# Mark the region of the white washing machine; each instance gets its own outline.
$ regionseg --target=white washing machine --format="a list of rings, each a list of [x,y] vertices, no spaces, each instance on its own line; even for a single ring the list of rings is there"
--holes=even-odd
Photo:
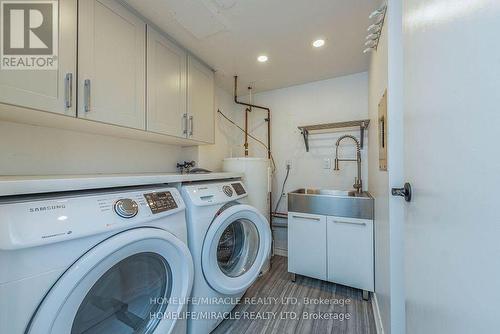
[[[271,250],[271,232],[268,220],[255,208],[244,203],[247,192],[242,182],[238,181],[211,183],[199,183],[182,186],[181,192],[186,204],[188,235],[188,244],[192,254],[195,268],[195,277],[192,294],[189,306],[188,333],[197,334],[203,334],[210,333],[234,307],[250,285],[256,280]]]
[[[19,334],[63,334],[96,333],[103,334],[152,333],[186,333],[186,321],[181,318],[187,306],[185,302],[190,295],[193,279],[193,263],[186,241],[185,204],[176,188],[156,187],[63,193],[41,196],[0,198],[0,333]]]

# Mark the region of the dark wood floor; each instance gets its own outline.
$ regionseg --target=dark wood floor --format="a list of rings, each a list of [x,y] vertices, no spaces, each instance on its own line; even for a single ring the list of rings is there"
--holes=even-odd
[[[291,281],[287,269],[287,258],[276,256],[272,260],[272,269],[266,274],[257,280],[244,296],[242,302],[232,311],[232,319],[225,319],[213,332],[219,334],[225,333],[250,334],[312,333],[359,334],[376,334],[376,331],[371,302],[367,302],[362,299],[361,291],[343,286],[309,278],[298,276],[295,284]],[[307,304],[305,297],[317,301],[329,301],[331,304]],[[321,316],[323,319],[307,319],[312,316]]]

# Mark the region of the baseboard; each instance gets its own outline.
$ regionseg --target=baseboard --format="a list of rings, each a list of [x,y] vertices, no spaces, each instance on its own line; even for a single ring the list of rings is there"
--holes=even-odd
[[[274,255],[287,257],[288,253],[286,249],[275,248],[274,251]]]
[[[374,292],[372,295],[372,306],[374,318],[375,321],[377,334],[384,334],[384,330],[380,314],[379,306],[378,305],[377,295]]]

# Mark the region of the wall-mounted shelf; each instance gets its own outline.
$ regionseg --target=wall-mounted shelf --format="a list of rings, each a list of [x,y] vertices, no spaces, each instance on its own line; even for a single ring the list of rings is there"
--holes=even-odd
[[[350,128],[359,127],[360,131],[360,145],[362,150],[364,142],[364,130],[367,129],[370,122],[370,120],[358,120],[356,121],[351,121],[332,123],[322,124],[303,126],[299,126],[298,128],[303,136],[305,144],[306,150],[309,153],[309,135],[313,134],[312,131],[322,131],[321,133],[328,132],[324,130],[329,130],[345,128]]]

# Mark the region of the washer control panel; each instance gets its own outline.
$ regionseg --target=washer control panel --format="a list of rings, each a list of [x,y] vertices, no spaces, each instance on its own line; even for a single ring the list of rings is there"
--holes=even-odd
[[[175,200],[170,191],[164,192],[158,192],[143,194],[146,200],[152,213],[156,214],[178,208],[177,204]]]
[[[144,226],[154,221],[156,225],[168,222],[162,219],[184,220],[185,205],[179,192],[176,188],[164,186],[145,186],[140,187],[121,189],[108,189],[80,192],[71,192],[54,195],[47,194],[18,198],[0,198],[0,250],[9,249],[17,249],[79,238],[102,233],[107,233],[137,226]]]
[[[239,183],[233,183],[231,184],[235,191],[238,196],[246,194],[246,192],[242,184],[238,182]]]

